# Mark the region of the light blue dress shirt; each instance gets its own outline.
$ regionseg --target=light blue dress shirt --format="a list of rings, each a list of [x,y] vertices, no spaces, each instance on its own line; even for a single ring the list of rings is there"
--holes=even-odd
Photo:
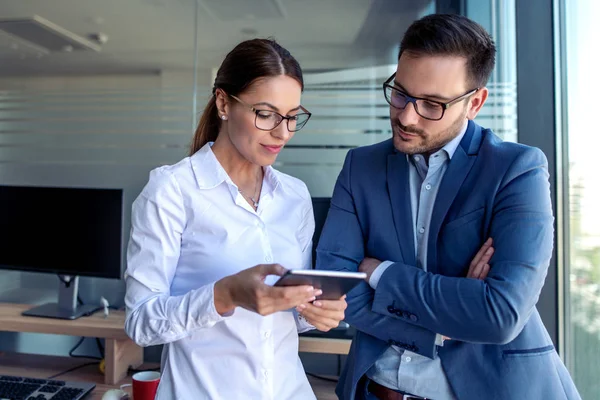
[[[386,351],[367,372],[367,376],[374,381],[387,387],[415,395],[438,400],[455,400],[453,393],[438,357],[433,360],[395,346],[391,346]],[[409,184],[410,188],[414,238],[417,267],[427,270],[427,239],[429,232],[431,217],[439,187],[448,165],[467,129],[466,122],[459,135],[449,142],[441,149],[430,155],[428,164],[422,154],[407,156],[409,164]],[[370,276],[369,284],[375,289],[382,275],[393,263],[392,261],[383,261]],[[443,339],[438,335],[435,343],[443,346]]]

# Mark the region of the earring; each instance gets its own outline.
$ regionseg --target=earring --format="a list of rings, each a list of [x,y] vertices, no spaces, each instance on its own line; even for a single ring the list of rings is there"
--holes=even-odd
[[[227,116],[226,115],[222,115],[221,118],[223,120],[227,120]]]

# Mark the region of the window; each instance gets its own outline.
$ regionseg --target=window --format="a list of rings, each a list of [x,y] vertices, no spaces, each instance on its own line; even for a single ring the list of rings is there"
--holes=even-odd
[[[597,152],[600,145],[597,115],[597,97],[600,90],[600,77],[595,70],[596,64],[592,62],[590,56],[597,48],[597,38],[600,33],[597,17],[600,12],[600,3],[595,0],[564,0],[564,42],[566,49],[566,85],[567,91],[564,104],[567,112],[566,130],[564,139],[566,160],[564,174],[568,181],[566,201],[565,248],[566,253],[565,278],[565,355],[568,366],[583,399],[600,399],[600,381],[597,376],[600,369],[600,206],[600,180],[597,175]]]

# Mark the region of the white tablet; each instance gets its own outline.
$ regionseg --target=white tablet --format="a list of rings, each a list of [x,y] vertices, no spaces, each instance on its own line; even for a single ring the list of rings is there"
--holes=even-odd
[[[358,272],[347,272],[319,270],[288,270],[273,286],[289,286],[310,285],[323,291],[322,295],[316,298],[326,300],[337,300],[361,282],[366,280],[366,273]]]

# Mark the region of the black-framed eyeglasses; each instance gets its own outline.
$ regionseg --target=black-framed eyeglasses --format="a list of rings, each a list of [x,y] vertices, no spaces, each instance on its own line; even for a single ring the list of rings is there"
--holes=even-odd
[[[446,110],[453,105],[467,98],[471,95],[477,92],[480,88],[473,89],[447,102],[441,102],[424,98],[415,97],[411,96],[390,84],[390,83],[395,77],[395,73],[383,83],[384,96],[387,102],[393,107],[399,109],[405,109],[408,104],[412,103],[418,115],[425,119],[435,121],[442,119]]]
[[[228,96],[232,98],[255,113],[255,128],[262,130],[269,131],[273,130],[279,126],[283,120],[286,120],[287,128],[289,132],[296,132],[303,128],[310,118],[312,114],[301,105],[300,108],[301,112],[291,116],[284,116],[279,113],[272,110],[264,110],[258,109],[246,103],[237,97],[232,95]]]

